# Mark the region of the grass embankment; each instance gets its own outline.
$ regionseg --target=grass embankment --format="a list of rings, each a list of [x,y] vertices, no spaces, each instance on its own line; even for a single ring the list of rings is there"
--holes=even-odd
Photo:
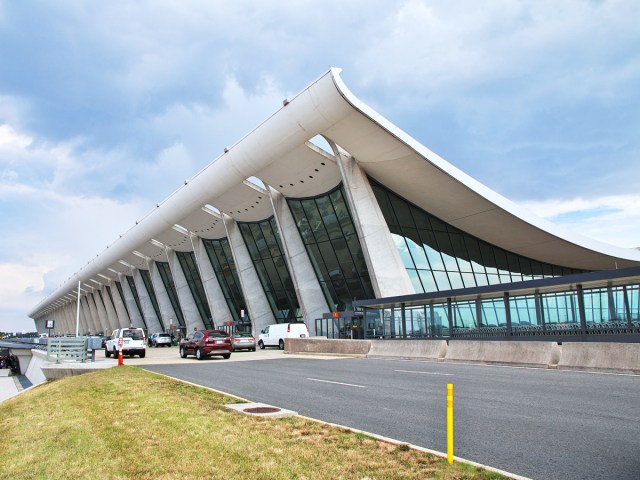
[[[431,478],[454,479],[484,479],[501,477],[463,464],[448,465],[443,459],[379,441],[366,436],[299,418],[276,419],[260,418],[237,413],[222,406],[238,400],[131,367],[120,367],[104,371],[66,378],[37,387],[0,405],[0,426],[2,451],[0,455],[0,479],[80,479],[87,478],[104,480],[113,478],[150,479],[218,478],[231,479],[418,479]]]

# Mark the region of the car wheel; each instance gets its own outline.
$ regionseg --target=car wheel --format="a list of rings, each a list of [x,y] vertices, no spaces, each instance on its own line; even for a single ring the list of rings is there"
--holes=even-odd
[[[250,349],[252,350],[251,351],[255,352],[256,350],[256,348],[254,347]]]
[[[197,348],[195,354],[197,360],[201,360],[205,357],[204,356],[202,353],[201,349]]]
[[[113,351],[114,358],[115,357],[117,358],[118,356],[118,352],[114,346]]]
[[[258,345],[260,349],[265,349],[265,346],[263,342],[261,340],[260,342],[259,340]]]
[[[185,347],[180,347],[180,354],[181,358],[186,358],[187,356],[187,354],[184,348]]]
[[[280,350],[284,350],[284,341],[285,340],[281,339],[279,341],[279,348]]]
[[[146,352],[143,352],[139,354],[140,358],[145,358],[146,354]]]
[[[232,354],[225,354],[221,356],[225,359],[229,359],[231,355]]]
[[[111,357],[111,353],[105,346],[105,355],[107,358]]]

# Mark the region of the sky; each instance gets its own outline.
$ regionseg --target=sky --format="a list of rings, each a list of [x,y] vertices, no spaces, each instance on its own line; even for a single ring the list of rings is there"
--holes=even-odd
[[[22,1],[0,0],[0,331],[33,331],[34,322],[26,316],[36,305],[209,162],[281,107],[283,98],[294,96],[331,67],[342,67],[342,78],[356,96],[444,159],[508,199],[565,228],[606,243],[624,247],[640,247],[640,1],[536,0],[449,1],[409,0],[237,1],[198,0]]]

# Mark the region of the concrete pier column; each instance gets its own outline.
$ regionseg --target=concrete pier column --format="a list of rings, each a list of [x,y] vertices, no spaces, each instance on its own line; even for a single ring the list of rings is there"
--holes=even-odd
[[[135,300],[133,293],[131,289],[128,281],[125,274],[119,273],[118,275],[120,283],[122,287],[124,295],[124,300],[126,304],[132,326],[136,328],[146,328],[145,324]]]
[[[148,259],[147,261],[153,286],[159,306],[165,329],[170,329],[172,325],[177,329],[179,328],[179,324],[176,313],[170,300],[168,293],[160,275],[155,260]]]
[[[125,328],[131,326],[131,321],[126,306],[118,288],[117,283],[116,285],[117,280],[111,280],[109,283],[110,290],[113,298],[114,307],[116,311],[118,319],[119,325],[114,328],[114,330],[117,328]]]
[[[98,322],[94,320],[91,314],[87,294],[86,294],[81,297],[80,305],[81,303],[81,310],[79,330],[80,335],[84,334],[88,330],[92,332],[92,333],[96,331],[101,327]],[[75,333],[75,327],[74,329],[72,333]]]
[[[139,269],[135,268],[132,273],[133,273],[134,282],[138,295],[141,307],[143,312],[145,323],[148,329],[147,334],[149,335],[163,331],[163,329],[153,306],[150,293],[148,291],[140,273]]]
[[[92,295],[96,308],[99,320],[103,328],[102,329],[103,334],[108,334],[110,327],[107,314],[100,291],[96,288],[93,292]],[[92,332],[95,334],[96,332]]]
[[[183,312],[188,333],[196,329],[204,329],[205,327],[203,320],[201,317],[181,266],[176,254],[172,249],[167,248],[166,251],[172,275],[178,296]]]
[[[198,265],[201,278],[204,287],[214,323],[218,329],[227,321],[234,321],[227,303],[201,238],[193,235],[191,238],[195,256]]]
[[[378,204],[365,172],[359,166],[354,158],[329,139],[327,139],[338,162],[346,196],[362,248],[374,291],[377,298],[414,294],[415,290],[412,284],[392,238],[391,233]]]
[[[101,294],[104,304],[109,330],[105,332],[105,335],[109,335],[114,330],[119,327],[119,320],[114,306],[108,291],[107,289],[107,285],[103,285],[101,289]]]
[[[322,318],[323,314],[330,311],[318,280],[295,222],[284,195],[267,185],[273,208],[275,219],[278,227],[286,260],[292,279],[298,300],[303,312],[303,318],[312,336],[316,336],[315,327],[315,319]]]
[[[251,258],[237,223],[233,218],[223,213],[224,223],[240,283],[252,323],[252,333],[255,337],[260,333],[262,329],[268,325],[275,323],[275,318],[268,301],[261,283],[256,272]]]

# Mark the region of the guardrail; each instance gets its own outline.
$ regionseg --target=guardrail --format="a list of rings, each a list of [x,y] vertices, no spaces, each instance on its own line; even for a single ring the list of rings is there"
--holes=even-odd
[[[49,338],[47,346],[47,356],[46,360],[49,362],[54,361],[59,364],[62,361],[79,361],[83,363],[87,361],[87,339],[83,337],[61,337],[57,338]]]

